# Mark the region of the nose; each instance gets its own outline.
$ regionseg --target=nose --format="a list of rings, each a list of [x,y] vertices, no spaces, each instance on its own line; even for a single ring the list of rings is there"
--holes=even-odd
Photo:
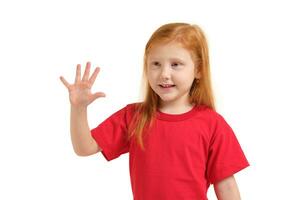
[[[160,75],[162,80],[166,80],[170,79],[171,75],[171,71],[169,67],[170,66],[164,65],[165,66],[161,67],[161,75]]]

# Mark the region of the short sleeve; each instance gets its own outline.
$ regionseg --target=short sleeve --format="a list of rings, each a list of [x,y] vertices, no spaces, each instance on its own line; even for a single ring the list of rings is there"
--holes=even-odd
[[[106,160],[109,161],[114,159],[125,153],[129,152],[129,143],[127,139],[127,122],[126,118],[127,110],[127,106],[126,106],[113,114],[101,123],[95,128],[91,130],[91,134],[99,146],[102,150],[103,151],[101,151]]]
[[[218,114],[214,130],[211,139],[209,149],[206,174],[209,182],[213,184],[223,179],[232,175],[249,166],[248,160],[247,160],[243,151],[237,139],[237,138],[232,129],[225,120],[220,114]]]

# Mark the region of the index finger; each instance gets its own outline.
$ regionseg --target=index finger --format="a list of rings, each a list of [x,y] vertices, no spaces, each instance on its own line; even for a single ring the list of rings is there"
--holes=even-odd
[[[93,85],[93,83],[94,83],[97,76],[100,70],[99,66],[98,68],[97,66],[93,73],[90,79],[89,80],[91,85]]]

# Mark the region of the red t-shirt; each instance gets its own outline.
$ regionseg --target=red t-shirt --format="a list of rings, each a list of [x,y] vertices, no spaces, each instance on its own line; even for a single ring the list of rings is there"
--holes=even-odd
[[[129,163],[131,184],[134,200],[207,200],[207,191],[210,184],[213,184],[249,166],[248,162],[233,131],[221,115],[204,105],[196,106],[191,110],[182,114],[168,114],[157,110],[154,124],[147,134],[144,141],[145,151],[141,150],[134,140],[127,141],[126,136],[129,123],[135,111],[133,103],[126,106],[113,114],[101,123],[95,128],[91,130],[91,134],[102,150],[103,156],[109,161],[114,159],[125,153],[129,152]]]

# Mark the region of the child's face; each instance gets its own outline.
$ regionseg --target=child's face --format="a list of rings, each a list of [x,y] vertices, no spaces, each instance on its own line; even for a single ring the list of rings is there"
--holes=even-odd
[[[157,45],[151,49],[148,55],[147,60],[147,76],[151,87],[154,91],[161,99],[163,104],[167,103],[171,103],[174,105],[182,105],[180,104],[188,105],[188,98],[190,89],[195,78],[200,78],[196,74],[196,69],[193,61],[189,51],[182,47],[179,43],[172,42],[165,44],[161,45]],[[173,86],[165,88],[160,85],[168,84]]]

